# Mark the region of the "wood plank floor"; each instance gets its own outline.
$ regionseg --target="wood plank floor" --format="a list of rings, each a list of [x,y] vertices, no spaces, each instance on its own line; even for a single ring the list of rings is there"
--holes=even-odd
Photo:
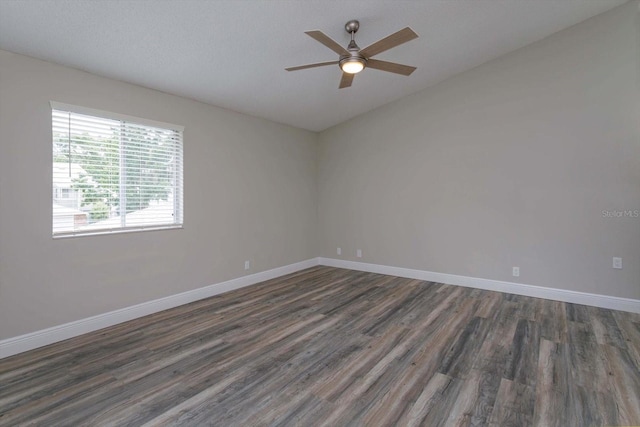
[[[565,303],[327,267],[315,267],[294,274],[169,310],[22,354],[0,361],[0,426],[31,425],[54,426],[100,425],[135,426],[173,425],[196,426],[302,425],[433,426],[483,425],[492,426],[573,426],[640,425],[640,315]]]

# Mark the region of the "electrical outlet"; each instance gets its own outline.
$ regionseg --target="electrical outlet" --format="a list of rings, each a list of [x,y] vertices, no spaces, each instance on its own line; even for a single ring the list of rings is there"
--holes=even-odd
[[[357,253],[356,253],[358,258],[361,258],[362,256],[362,251],[361,249],[357,249]]]
[[[622,258],[618,257],[613,257],[613,263],[612,267],[615,269],[622,269]]]
[[[250,268],[250,261],[248,260],[246,261],[245,261],[244,265],[244,269],[247,270],[251,269]]]
[[[340,247],[338,247],[337,250],[337,255],[341,255],[342,252]]]
[[[519,267],[513,267],[512,271],[512,275],[515,277],[519,277],[520,275],[520,271]]]

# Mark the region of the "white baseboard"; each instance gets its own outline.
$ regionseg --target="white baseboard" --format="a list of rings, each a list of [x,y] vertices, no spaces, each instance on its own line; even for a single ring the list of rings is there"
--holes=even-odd
[[[245,276],[193,290],[143,303],[75,321],[0,341],[0,359],[97,330],[148,315],[230,291],[282,276],[301,270],[318,265],[320,259],[314,258],[308,260]]]
[[[201,288],[147,302],[23,335],[0,341],[0,359],[71,338],[151,314],[275,278],[314,266],[321,265],[382,274],[495,291],[593,306],[636,313],[640,313],[640,300],[630,299],[515,283],[397,267],[326,258],[315,258],[215,284]]]
[[[328,266],[395,276],[481,289],[534,297],[605,308],[636,313],[640,313],[640,300],[595,294],[509,282],[434,272],[389,266],[327,258],[319,258],[319,264]]]

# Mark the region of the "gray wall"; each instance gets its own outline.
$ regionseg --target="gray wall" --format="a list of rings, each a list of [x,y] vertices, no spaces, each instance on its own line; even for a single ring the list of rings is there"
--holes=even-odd
[[[639,25],[637,3],[632,2],[455,77],[415,95],[387,105],[322,133],[319,142],[319,235],[321,256],[439,272],[640,299],[640,218],[603,218],[603,210],[640,210]],[[612,256],[623,257],[624,270],[612,270]],[[510,276],[513,265],[521,268],[520,278]],[[361,260],[354,256],[358,247],[364,252]],[[336,256],[336,247],[343,248],[343,256]]]
[[[0,340],[245,275],[244,259],[251,260],[253,273],[317,257],[316,154],[317,135],[308,132],[177,97],[6,52],[0,50]],[[50,100],[126,114],[185,126],[184,140],[185,160],[185,229],[53,240],[51,236],[51,176],[52,164]]]
[[[244,259],[252,260],[252,273],[319,256],[329,257],[640,299],[640,218],[603,218],[602,210],[640,210],[639,20],[636,3],[628,4],[446,81],[427,90],[371,112],[318,135],[200,103],[21,56],[0,51],[0,340],[242,276]],[[51,236],[51,159],[50,100],[185,125],[185,229],[53,240]],[[623,257],[624,270],[611,269],[612,256]],[[511,278],[511,266],[521,267],[521,278]],[[354,257],[357,248],[364,250],[362,259]]]

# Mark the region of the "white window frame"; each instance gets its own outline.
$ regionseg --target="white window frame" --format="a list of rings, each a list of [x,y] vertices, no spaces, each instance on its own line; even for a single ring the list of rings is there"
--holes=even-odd
[[[50,100],[51,111],[56,110],[130,123],[130,124],[154,127],[178,132],[180,136],[179,141],[181,161],[180,161],[177,173],[180,177],[176,190],[178,194],[174,194],[174,203],[175,223],[169,224],[140,225],[108,228],[92,230],[87,230],[55,232],[52,225],[52,235],[53,239],[86,236],[125,233],[145,231],[175,229],[183,229],[184,223],[184,126],[112,112],[80,106],[73,105]],[[53,122],[50,128],[53,133]],[[53,222],[53,213],[51,216]],[[53,142],[53,134],[51,139]]]

